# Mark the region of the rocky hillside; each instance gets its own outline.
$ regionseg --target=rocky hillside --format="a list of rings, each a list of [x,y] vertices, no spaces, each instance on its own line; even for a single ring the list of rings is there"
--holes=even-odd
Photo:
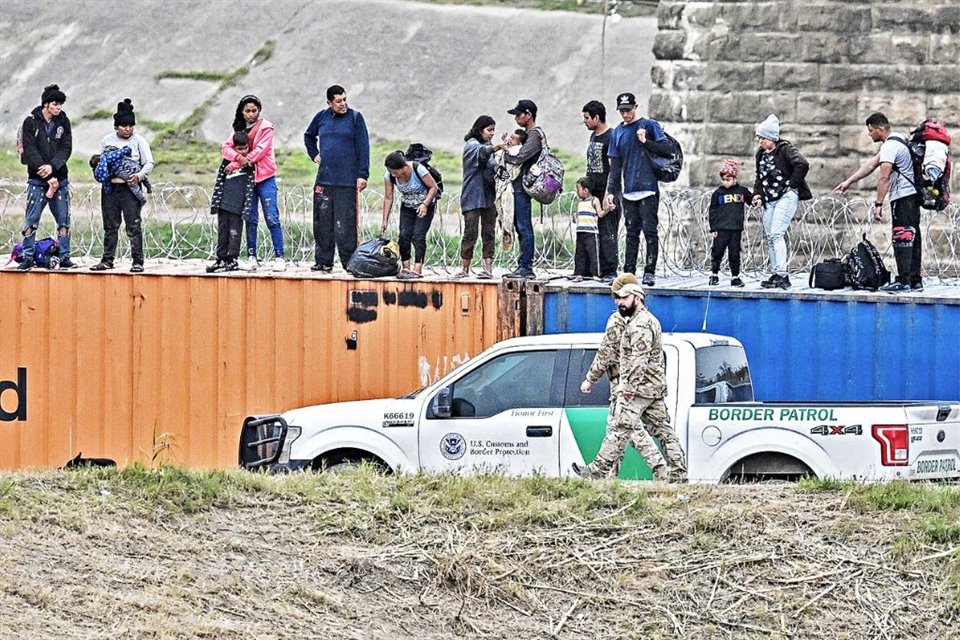
[[[655,18],[627,18],[606,25],[604,62],[601,56],[602,19],[595,15],[488,7],[455,6],[392,1],[277,0],[267,3],[244,0],[199,3],[188,1],[104,3],[97,0],[72,0],[67,3],[6,1],[0,21],[0,140],[10,143],[23,116],[37,103],[44,84],[58,82],[68,95],[66,110],[76,124],[77,150],[89,153],[112,127],[110,116],[121,98],[132,97],[142,133],[171,126],[192,128],[211,141],[226,136],[238,98],[255,92],[264,102],[264,116],[276,123],[279,145],[298,149],[309,118],[325,104],[324,89],[334,82],[346,86],[351,105],[363,112],[373,135],[382,139],[419,140],[438,148],[459,151],[464,133],[477,115],[487,112],[497,118],[503,131],[513,122],[506,112],[521,97],[531,97],[541,108],[540,120],[554,146],[580,152],[587,136],[580,123],[580,108],[586,100],[602,96],[611,108],[616,92],[631,89],[645,102],[649,93]]]

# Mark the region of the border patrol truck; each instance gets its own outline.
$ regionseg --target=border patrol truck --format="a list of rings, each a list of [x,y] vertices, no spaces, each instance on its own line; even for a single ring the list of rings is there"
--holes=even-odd
[[[399,398],[337,403],[294,409],[282,414],[245,418],[240,439],[240,464],[249,469],[334,471],[366,461],[399,472],[501,473],[508,475],[569,476],[572,463],[584,464],[594,459],[605,433],[610,390],[605,377],[586,395],[579,388],[601,341],[602,333],[545,335],[510,339],[496,344],[431,385]],[[663,333],[670,419],[686,452],[690,482],[793,480],[805,476],[868,481],[953,479],[960,476],[960,404],[939,402],[817,403],[761,403],[754,400],[752,381],[745,350],[735,338],[703,333]],[[629,447],[618,470],[620,479],[649,479],[652,473],[638,453]]]

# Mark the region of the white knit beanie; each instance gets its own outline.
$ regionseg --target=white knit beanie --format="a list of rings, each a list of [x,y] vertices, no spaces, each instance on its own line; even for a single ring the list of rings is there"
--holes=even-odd
[[[757,136],[774,141],[778,141],[780,138],[780,124],[778,119],[775,114],[770,114],[764,121],[757,125],[755,131]]]

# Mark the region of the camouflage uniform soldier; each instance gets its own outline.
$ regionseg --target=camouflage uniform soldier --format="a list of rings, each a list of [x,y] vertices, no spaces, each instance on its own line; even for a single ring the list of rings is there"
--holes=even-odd
[[[585,468],[574,465],[574,472],[587,477],[601,477],[610,475],[617,467],[628,442],[642,455],[653,472],[655,479],[681,481],[686,479],[685,457],[678,439],[672,429],[664,401],[666,390],[660,324],[643,304],[644,293],[633,275],[626,274],[617,280],[612,288],[619,308],[619,315],[628,320],[618,328],[622,333],[617,349],[615,365],[619,368],[620,377],[614,392],[613,408],[608,419],[607,433],[595,460]],[[583,393],[589,393],[593,384],[599,377],[608,354],[602,346],[581,387]],[[604,340],[605,344],[609,334],[617,330],[617,323],[610,320]],[[660,452],[651,436],[660,437],[666,458]]]

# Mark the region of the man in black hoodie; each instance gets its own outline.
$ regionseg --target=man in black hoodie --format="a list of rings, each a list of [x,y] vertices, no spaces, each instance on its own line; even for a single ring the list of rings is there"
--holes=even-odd
[[[35,236],[43,208],[48,204],[58,227],[59,252],[61,268],[71,268],[76,266],[70,258],[70,213],[67,163],[72,151],[72,137],[70,120],[61,108],[67,97],[55,83],[44,88],[41,99],[41,106],[36,107],[24,121],[19,132],[18,141],[21,163],[27,166],[28,178],[26,211],[22,233],[23,259],[18,268],[23,271],[30,270],[34,265]]]

